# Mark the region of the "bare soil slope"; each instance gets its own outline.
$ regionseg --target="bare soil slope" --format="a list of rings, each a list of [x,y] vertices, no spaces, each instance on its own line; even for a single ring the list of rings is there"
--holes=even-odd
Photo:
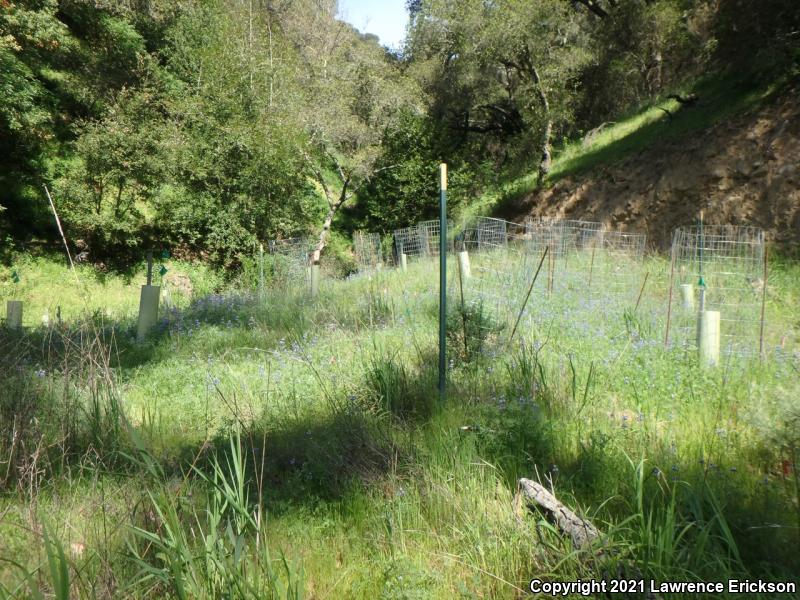
[[[786,93],[755,110],[718,124],[681,140],[658,143],[638,154],[579,176],[563,178],[550,188],[532,192],[504,210],[506,218],[555,217],[597,220],[615,228],[647,233],[652,246],[668,247],[672,230],[677,226],[695,223],[702,209],[709,224],[731,224],[760,226],[768,231],[768,239],[785,248],[796,251],[800,243],[800,90],[795,85]]]

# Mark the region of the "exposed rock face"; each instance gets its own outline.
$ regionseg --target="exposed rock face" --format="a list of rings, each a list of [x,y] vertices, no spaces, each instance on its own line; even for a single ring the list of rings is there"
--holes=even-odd
[[[758,109],[694,134],[686,139],[658,144],[635,156],[580,176],[560,180],[551,188],[533,193],[526,197],[505,216],[518,220],[527,216],[573,218],[601,221],[610,227],[647,233],[652,246],[663,248],[668,247],[674,227],[695,223],[702,209],[709,224],[730,224],[759,226],[767,230],[769,241],[796,251],[800,242],[800,90],[794,89],[780,99]]]

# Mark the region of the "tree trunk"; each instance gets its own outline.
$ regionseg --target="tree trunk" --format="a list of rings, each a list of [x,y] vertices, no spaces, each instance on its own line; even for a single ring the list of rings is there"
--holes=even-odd
[[[344,201],[344,199],[340,199],[337,203],[331,205],[325,219],[316,245],[311,254],[310,261],[312,265],[319,265],[321,254],[326,245],[334,216]]]
[[[608,17],[607,11],[602,8],[595,0],[577,0],[577,2],[584,6],[588,9],[595,15],[602,19]],[[616,6],[616,2],[609,2],[612,6]]]
[[[310,261],[312,265],[319,265],[322,252],[325,248],[335,214],[340,208],[353,194],[348,192],[350,182],[350,178],[339,169],[342,180],[342,188],[337,200],[333,203],[331,192],[319,170],[315,170],[319,181],[329,202],[329,210],[326,216],[316,245],[310,256]]]
[[[538,181],[541,182],[546,175],[550,172],[552,162],[551,147],[551,141],[553,126],[550,111],[549,101],[542,85],[537,69],[531,65],[530,69],[537,96],[544,112],[545,118],[545,127],[541,143],[541,156],[538,168]]]
[[[550,142],[552,134],[552,120],[550,119],[548,114],[542,141],[542,153],[539,165],[538,174],[538,179],[540,183],[545,176],[549,173],[552,165],[551,146]]]

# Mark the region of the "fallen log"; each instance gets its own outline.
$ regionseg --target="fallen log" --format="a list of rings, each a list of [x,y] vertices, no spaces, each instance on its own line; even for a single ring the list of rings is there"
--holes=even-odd
[[[525,499],[526,503],[544,511],[549,519],[564,533],[570,536],[574,546],[579,549],[592,544],[599,536],[598,530],[588,521],[580,517],[562,503],[557,500],[555,496],[542,485],[529,479],[521,478],[518,482],[518,496]]]
[[[519,507],[520,501],[524,499],[529,508],[534,508],[543,512],[548,519],[555,524],[562,533],[570,536],[573,544],[579,550],[590,546],[600,537],[600,533],[591,522],[582,518],[556,499],[554,495],[542,485],[529,479],[521,478],[518,482],[517,493],[514,500],[515,506]],[[624,561],[616,564],[616,580],[627,579],[644,580],[643,574],[634,566],[630,564],[627,570]],[[594,555],[593,560],[603,561],[609,559],[614,560],[614,551],[610,555],[601,549]],[[649,590],[643,595],[648,600],[662,600],[660,595]],[[630,594],[624,592],[621,597],[630,598],[642,597],[635,592]],[[608,571],[604,571],[602,579],[607,581],[611,578]],[[612,597],[609,593],[605,597]]]

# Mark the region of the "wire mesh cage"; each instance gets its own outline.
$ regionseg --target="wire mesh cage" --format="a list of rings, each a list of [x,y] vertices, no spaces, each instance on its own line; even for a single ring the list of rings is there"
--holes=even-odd
[[[686,346],[695,345],[698,310],[718,311],[720,315],[720,350],[722,354],[751,356],[758,353],[763,342],[762,305],[765,281],[765,236],[762,229],[745,226],[700,226],[678,228],[673,234],[672,255],[671,328],[666,334],[674,343]]]
[[[478,220],[475,230],[477,249],[480,250],[487,246],[493,248],[506,246],[508,242],[507,221],[500,219],[483,217]]]
[[[639,317],[653,341],[661,335],[654,324],[664,303],[643,300],[644,285],[650,276],[645,265],[646,236],[642,234],[606,230],[597,222],[547,220],[496,224],[480,220],[464,229],[465,248],[471,253],[471,271],[473,276],[467,285],[467,301],[479,307],[505,328],[585,328],[591,325],[598,336],[608,337],[613,322],[619,326],[625,314],[639,311]],[[484,235],[486,231],[501,232],[493,237]]]
[[[526,226],[496,218],[481,217],[476,220],[467,222],[461,225],[460,230],[454,236],[454,249],[458,251],[463,250],[475,252],[486,250],[492,250],[505,247],[510,243],[518,243],[525,240]]]
[[[526,225],[492,218],[483,217],[466,224],[456,240],[456,250],[467,250],[471,257],[469,291],[468,300],[474,308],[479,307],[495,324],[510,329],[533,277],[538,257],[530,244],[530,238]]]
[[[421,251],[424,256],[434,256],[438,255],[439,248],[440,220],[429,220],[417,224],[417,232],[420,242]]]
[[[357,263],[360,272],[370,272],[378,270],[382,267],[382,248],[380,234],[361,231],[356,231],[353,236],[354,250]]]
[[[565,277],[569,279],[575,288],[582,289],[587,296],[596,300],[601,300],[608,309],[636,308],[640,302],[644,286],[650,274],[643,266],[647,238],[645,234],[589,228],[584,228],[570,237],[571,248],[563,256]]]
[[[313,243],[310,237],[299,237],[269,241],[269,251],[273,258],[273,279],[280,285],[298,285],[306,282],[309,276],[308,270],[309,258]]]
[[[559,257],[591,246],[603,230],[602,224],[598,222],[575,220],[564,220],[542,219],[537,221],[527,221],[526,226],[526,232],[531,245],[536,251],[543,252],[546,246],[549,253]]]
[[[439,256],[440,233],[441,229],[439,219],[421,222],[416,225],[420,245],[423,256]],[[451,220],[448,220],[448,231],[450,234],[453,230],[453,224]],[[448,248],[452,250],[452,236],[448,236]]]
[[[400,255],[405,254],[407,258],[414,257],[431,257],[439,255],[439,248],[440,226],[439,220],[429,220],[393,232],[395,251],[398,265]],[[452,221],[448,220],[448,234],[452,233]],[[452,249],[452,236],[449,235],[448,247]]]
[[[422,246],[417,225],[400,229],[393,231],[394,243],[394,250],[399,260],[400,255],[404,254],[408,257],[417,257],[423,255]]]
[[[526,224],[527,242],[531,252],[541,256],[548,252],[543,274],[548,294],[571,298],[603,297],[607,299],[620,295],[623,302],[626,292],[633,287],[627,277],[637,269],[631,269],[628,263],[640,261],[644,250],[645,236],[641,234],[628,234],[604,229],[601,223],[592,221],[543,219],[538,221],[531,221]]]
[[[460,258],[453,266],[459,280],[454,284],[463,288],[464,302],[473,307],[478,306],[504,327],[564,327],[593,333],[596,339],[617,339],[621,331],[635,344],[662,345],[664,329],[672,327],[672,345],[695,345],[700,297],[698,283],[702,277],[705,288],[705,309],[721,312],[721,350],[728,354],[753,354],[763,347],[762,299],[764,291],[764,233],[758,228],[733,226],[682,228],[674,233],[672,278],[661,262],[646,256],[647,238],[643,233],[612,230],[595,221],[552,219],[529,220],[522,224],[482,216],[449,231],[449,249],[469,253],[463,264]],[[408,256],[431,257],[438,255],[439,221],[428,221],[394,232],[395,250]]]

